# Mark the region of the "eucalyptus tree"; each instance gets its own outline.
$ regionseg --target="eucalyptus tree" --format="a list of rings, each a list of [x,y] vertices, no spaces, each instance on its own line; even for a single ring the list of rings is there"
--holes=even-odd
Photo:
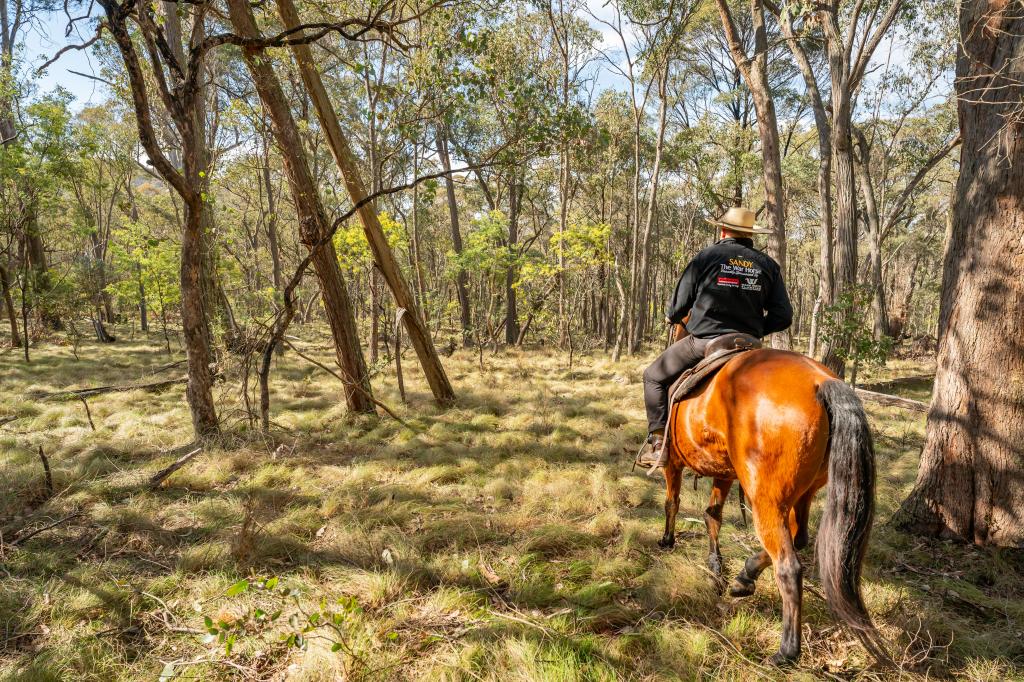
[[[100,0],[105,17],[98,31],[109,31],[124,69],[128,94],[131,99],[141,144],[155,173],[180,197],[184,210],[181,246],[181,315],[188,367],[187,397],[196,438],[202,440],[217,435],[220,429],[212,392],[214,358],[208,314],[208,288],[204,286],[204,227],[210,224],[207,217],[210,164],[206,136],[206,58],[220,40],[207,37],[212,6],[207,4],[175,5],[159,16],[155,5]],[[177,146],[168,146],[153,122],[157,113],[170,119]],[[192,47],[186,60],[181,45],[184,37],[176,31],[182,18],[189,26],[188,42]],[[180,151],[180,166],[170,158],[169,149]],[[175,17],[167,28],[165,22],[169,14]]]
[[[777,11],[780,26],[804,78],[818,127],[821,164],[819,186],[826,207],[822,211],[822,279],[821,298],[827,302],[839,300],[840,295],[857,284],[857,194],[854,167],[853,120],[863,83],[876,51],[902,13],[912,7],[906,0],[831,0],[814,6],[795,2],[767,6]],[[819,81],[818,69],[812,68],[806,38],[824,43],[828,74],[827,91]],[[823,362],[842,376],[845,364],[830,343],[823,347]],[[823,182],[826,174],[832,179],[830,183]],[[824,93],[828,94],[830,101],[826,106]],[[834,229],[835,235],[827,234],[830,227]],[[827,192],[831,195],[827,203],[824,197]],[[828,132],[826,149],[824,131]]]
[[[559,201],[558,235],[561,240],[567,229],[571,204],[579,183],[572,170],[574,158],[573,150],[580,146],[574,143],[580,138],[580,130],[586,119],[581,100],[582,90],[588,77],[588,70],[596,55],[594,46],[599,34],[583,21],[581,15],[584,3],[579,0],[540,0],[537,5],[547,19],[549,30],[540,35],[549,42],[549,50],[555,53],[559,67],[558,97],[559,101],[559,114],[563,122],[559,135],[558,187]],[[568,333],[566,322],[565,252],[559,248],[557,281],[558,297],[558,317],[560,344],[564,344]]]
[[[520,242],[520,226],[528,184],[534,171],[534,162],[545,155],[561,124],[557,100],[548,94],[557,91],[559,67],[555,56],[536,35],[549,29],[546,18],[519,5],[513,5],[497,16],[481,37],[481,47],[461,86],[466,90],[466,106],[452,122],[451,139],[456,154],[472,166],[489,212],[507,206],[504,244],[516,257],[509,260],[501,293],[505,312],[503,325],[506,343],[516,344],[521,331],[517,299],[518,261],[529,242]]]
[[[609,4],[611,16],[591,15],[614,36],[614,46],[600,50],[606,64],[624,80],[632,112],[633,154],[633,173],[629,219],[628,264],[628,284],[625,288],[627,317],[622,321],[613,355],[617,356],[624,342],[629,354],[637,351],[645,333],[651,307],[648,297],[649,279],[650,237],[657,209],[657,198],[667,129],[670,91],[669,84],[673,61],[680,58],[680,46],[700,5],[682,0],[652,0],[652,2],[613,2]],[[643,153],[651,106],[656,107],[650,166],[645,178]]]
[[[1024,353],[1018,338],[1024,299],[1024,262],[1020,259],[1021,227],[1024,222],[1024,143],[1020,103],[1024,97],[1024,16],[1018,4],[983,0],[965,0],[959,4],[959,36],[955,84],[962,141],[954,208],[944,257],[936,377],[917,482],[897,517],[897,525],[917,535],[952,538],[980,545],[1019,547],[1024,543],[1024,463],[1020,445],[1024,440]]]
[[[137,136],[119,121],[110,105],[87,107],[78,114],[74,132],[76,143],[75,164],[79,171],[70,177],[70,189],[75,201],[79,221],[86,237],[83,252],[84,268],[95,276],[89,278],[85,289],[89,299],[88,305],[95,310],[94,325],[98,341],[108,341],[112,339],[102,324],[115,322],[112,293],[107,288],[111,283],[110,242],[122,214],[118,207],[127,200],[127,191],[136,174]]]
[[[377,214],[372,196],[382,190],[377,179],[374,183],[376,187],[368,194],[359,173],[358,163],[314,63],[311,48],[307,45],[295,43],[292,48],[304,82],[328,141],[328,145],[364,229],[364,233],[377,266],[391,289],[397,304],[404,312],[402,319],[435,398],[440,404],[448,404],[454,401],[454,392],[438,356],[424,318],[413,297],[409,286],[393,253]],[[292,0],[277,0],[278,10],[288,31],[300,27],[299,17]],[[422,277],[417,252],[414,264],[422,291]],[[414,222],[416,218],[417,207],[414,194]]]
[[[258,94],[270,117],[275,139],[280,150],[299,223],[300,235],[311,252],[313,266],[319,281],[344,385],[343,390],[348,408],[355,412],[371,413],[375,411],[366,365],[359,342],[351,301],[339,265],[333,242],[320,243],[329,237],[330,227],[317,184],[314,180],[298,128],[283,90],[265,49],[266,41],[260,33],[250,6],[243,0],[228,0],[230,20],[243,45],[243,56],[251,74]],[[265,402],[261,401],[264,427],[267,423]],[[305,39],[299,36],[294,39],[300,42]],[[273,337],[272,344],[281,340]]]
[[[768,252],[779,264],[782,272],[786,273],[786,214],[782,172],[782,154],[775,98],[769,76],[770,30],[764,0],[750,0],[749,14],[752,25],[753,45],[749,52],[742,42],[740,33],[728,0],[716,0],[728,46],[737,69],[742,75],[751,93],[756,111],[761,150],[765,205],[768,227],[771,231],[768,242]],[[776,334],[775,346],[789,348],[789,342],[787,333]]]

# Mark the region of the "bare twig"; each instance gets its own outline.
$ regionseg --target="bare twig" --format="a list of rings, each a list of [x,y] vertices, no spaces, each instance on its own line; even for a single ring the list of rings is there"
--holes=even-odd
[[[42,444],[38,448],[38,453],[43,467],[48,497],[52,497],[54,493],[54,489],[51,470],[48,460],[43,450]]]
[[[96,432],[96,428],[93,421],[91,416],[91,412],[87,402],[86,397],[82,395],[77,396],[84,405],[88,421],[92,431]]]
[[[76,511],[34,531],[15,539],[10,543],[13,547],[19,545],[25,542],[39,534],[52,529],[67,521],[82,515],[82,511]]]

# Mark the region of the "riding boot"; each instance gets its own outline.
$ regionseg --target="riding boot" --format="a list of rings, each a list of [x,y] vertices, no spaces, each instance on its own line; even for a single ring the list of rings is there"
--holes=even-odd
[[[663,448],[663,433],[654,432],[649,435],[646,442],[637,455],[634,463],[644,468],[656,468],[664,466],[667,453],[665,448]]]

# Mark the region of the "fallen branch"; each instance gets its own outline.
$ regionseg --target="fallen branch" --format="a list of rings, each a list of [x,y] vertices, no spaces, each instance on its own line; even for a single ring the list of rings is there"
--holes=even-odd
[[[177,459],[174,463],[154,474],[150,479],[149,483],[149,487],[152,491],[159,487],[165,479],[186,464],[204,449],[199,447]]]
[[[35,400],[52,400],[66,398],[80,398],[115,392],[123,392],[135,390],[156,391],[173,385],[187,383],[187,376],[144,384],[124,385],[111,385],[47,393],[35,393],[28,396]]]
[[[1,426],[14,421],[19,418],[17,415],[6,415],[1,417],[0,418],[0,426]]]
[[[14,539],[10,544],[16,546],[23,543],[39,534],[52,529],[73,518],[80,516],[82,512],[80,511],[76,511],[49,524],[33,531],[23,536]]]
[[[364,390],[364,395],[379,408],[380,408],[396,421],[413,431],[418,433],[422,431],[401,418],[389,407],[384,403],[375,398],[372,394],[366,393]],[[292,344],[285,339],[286,345],[302,358],[322,369],[336,378],[344,384],[349,384],[342,376],[322,363],[303,353]]]
[[[855,388],[855,393],[863,400],[874,402],[886,405],[894,406],[920,412],[928,412],[928,405],[923,402],[911,399],[867,390],[860,388]]]

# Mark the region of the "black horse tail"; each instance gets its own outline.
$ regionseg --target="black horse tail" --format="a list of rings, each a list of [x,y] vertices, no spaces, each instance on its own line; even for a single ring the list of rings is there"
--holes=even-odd
[[[875,457],[872,439],[864,408],[852,388],[841,380],[829,379],[818,387],[817,396],[827,411],[830,423],[829,450],[829,482],[826,502],[816,541],[818,568],[825,599],[834,616],[852,630],[871,654],[882,663],[892,663],[883,639],[873,624],[864,604],[860,589],[861,569],[868,542],[873,519],[875,486]]]

